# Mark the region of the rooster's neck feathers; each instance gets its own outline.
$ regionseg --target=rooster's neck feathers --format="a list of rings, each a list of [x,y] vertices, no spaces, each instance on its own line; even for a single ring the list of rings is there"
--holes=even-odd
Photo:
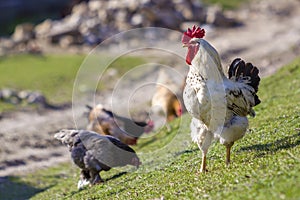
[[[197,53],[192,61],[190,69],[195,72],[196,71],[205,79],[213,79],[217,81],[222,81],[222,80],[225,76],[222,67],[219,55],[215,48],[209,44],[206,40],[202,39],[198,39],[197,41],[199,45],[199,49]]]

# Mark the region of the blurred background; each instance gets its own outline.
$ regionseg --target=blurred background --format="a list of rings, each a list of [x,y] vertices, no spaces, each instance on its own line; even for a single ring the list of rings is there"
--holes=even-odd
[[[0,53],[3,54],[7,51],[15,51],[22,50],[33,51],[46,50],[46,44],[58,44],[60,47],[67,48],[73,45],[96,45],[105,39],[117,33],[135,28],[148,27],[159,27],[168,28],[174,30],[183,30],[187,28],[189,22],[200,24],[208,24],[219,27],[234,27],[242,24],[238,20],[223,13],[224,9],[232,9],[240,5],[242,1],[218,2],[205,0],[204,2],[197,0],[164,0],[160,1],[156,0],[145,0],[141,1],[125,0],[118,1],[114,0],[68,0],[58,1],[42,0],[38,4],[34,1],[17,0],[9,1],[1,0],[0,5],[1,36],[7,38],[2,40],[0,48]],[[215,3],[214,6],[206,6]]]
[[[300,0],[273,0],[102,0],[0,0],[0,136],[1,140],[0,151],[0,183],[10,181],[2,177],[19,174],[42,167],[52,166],[58,163],[68,161],[69,155],[61,144],[53,139],[53,132],[63,128],[87,128],[88,121],[86,105],[93,106],[101,102],[108,110],[113,97],[110,96],[117,87],[116,105],[123,106],[121,99],[127,98],[134,88],[136,93],[130,97],[131,103],[129,113],[118,110],[118,114],[124,114],[138,120],[144,120],[150,115],[151,99],[158,90],[155,85],[143,85],[145,81],[154,82],[158,80],[163,84],[168,85],[181,102],[182,90],[187,69],[185,58],[186,49],[182,49],[181,35],[189,26],[199,25],[206,30],[205,38],[218,50],[225,71],[234,58],[240,57],[257,66],[262,77],[268,77],[300,55]],[[137,148],[150,151],[166,144],[156,142],[155,137],[139,141]],[[178,121],[160,133],[164,135],[158,138],[169,137],[168,143],[176,133],[169,130],[178,128],[182,122]],[[137,48],[145,44],[150,44],[163,50],[143,49],[135,52],[125,53],[124,49]],[[148,28],[158,26],[160,31],[150,31],[144,34],[138,30],[135,35],[131,31],[137,28]],[[171,68],[175,72],[169,73],[161,72],[161,68]],[[28,193],[28,198],[38,192],[33,190]],[[102,76],[99,80],[99,69],[104,69]],[[166,115],[162,115],[163,121],[160,125],[166,122]],[[131,70],[127,80],[122,79]],[[9,196],[4,196],[3,199],[14,199]],[[90,67],[87,71],[81,70],[85,67]],[[154,144],[149,150],[147,144]]]
[[[36,24],[48,18],[55,19],[59,19],[69,14],[70,14],[71,10],[73,6],[82,1],[78,0],[43,0],[38,3],[36,1],[14,0],[9,1],[1,0],[0,3],[0,8],[1,16],[0,14],[1,27],[2,27],[1,31],[1,35],[8,35],[12,33],[16,25],[25,22],[30,22]]]

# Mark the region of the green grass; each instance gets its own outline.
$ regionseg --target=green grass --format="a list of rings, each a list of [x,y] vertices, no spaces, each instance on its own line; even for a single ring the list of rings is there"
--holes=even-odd
[[[73,84],[77,71],[85,57],[82,55],[49,55],[45,56],[25,55],[19,55],[0,58],[0,89],[7,88],[12,88],[18,90],[34,90],[41,91],[52,103],[70,102],[72,93]],[[0,102],[0,112],[10,110],[14,108],[11,104]]]
[[[10,88],[18,90],[36,90],[42,92],[51,103],[58,103],[71,102],[74,82],[78,71],[80,68],[85,58],[85,55],[52,55],[40,56],[23,54],[25,55],[17,55],[4,57],[0,57],[0,89],[6,88]],[[122,56],[109,65],[110,68],[117,68],[119,76],[131,68],[143,63],[144,63],[143,59],[135,57]],[[19,108],[11,104],[0,101],[0,112],[13,110]],[[100,64],[94,63],[93,69],[99,67]],[[105,88],[105,86],[98,86],[98,90]],[[97,61],[101,60],[103,56],[100,55],[97,59]],[[90,57],[88,60],[92,60]],[[95,83],[93,79],[93,84]]]
[[[233,146],[232,153],[232,163],[229,168],[225,168],[225,147],[215,142],[208,151],[208,173],[200,174],[199,170],[201,161],[201,154],[196,145],[190,142],[189,127],[190,117],[186,115],[172,123],[172,131],[168,133],[164,128],[160,130],[151,137],[141,139],[135,148],[140,154],[143,165],[136,171],[129,167],[114,169],[108,172],[101,172],[102,178],[106,180],[105,183],[79,191],[76,186],[79,178],[79,171],[73,164],[69,163],[43,170],[16,178],[11,178],[12,183],[32,188],[34,195],[31,194],[32,199],[151,199],[164,197],[166,199],[291,199],[299,199],[300,195],[300,126],[300,107],[299,103],[300,97],[300,59],[283,68],[276,74],[262,80],[259,92],[262,103],[255,108],[258,116],[250,119],[250,129],[247,135]],[[11,199],[8,192],[0,192],[0,199]],[[18,195],[22,198],[22,189]]]

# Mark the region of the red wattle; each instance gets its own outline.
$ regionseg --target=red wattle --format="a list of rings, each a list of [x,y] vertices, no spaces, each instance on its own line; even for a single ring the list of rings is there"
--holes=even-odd
[[[190,45],[188,48],[188,50],[186,58],[186,63],[189,65],[191,65],[191,63],[199,49],[199,46],[197,45]]]

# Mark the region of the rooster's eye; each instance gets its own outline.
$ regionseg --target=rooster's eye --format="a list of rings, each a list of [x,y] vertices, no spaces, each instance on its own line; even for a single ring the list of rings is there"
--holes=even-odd
[[[192,40],[188,43],[191,45],[199,45],[199,43],[197,41],[193,40]]]

